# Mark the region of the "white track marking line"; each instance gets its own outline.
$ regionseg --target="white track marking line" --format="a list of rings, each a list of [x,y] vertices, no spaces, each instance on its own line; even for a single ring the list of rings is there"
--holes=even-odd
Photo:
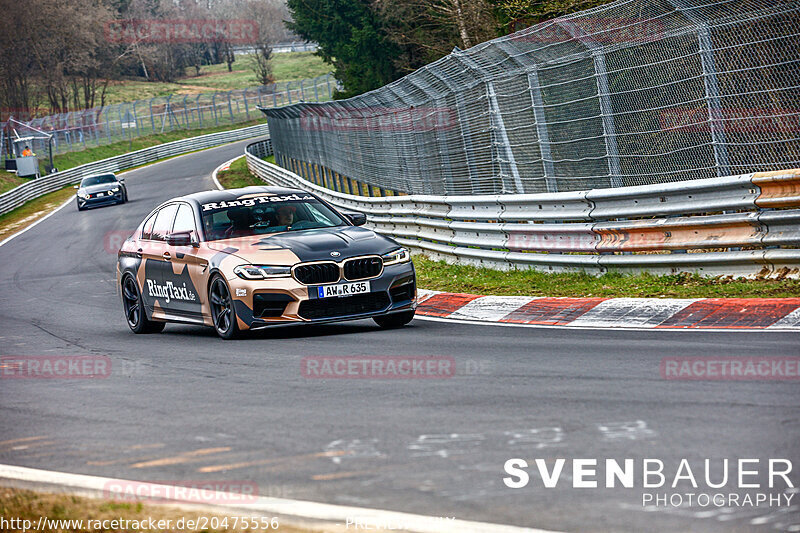
[[[560,533],[563,532],[463,520],[444,520],[434,517],[391,511],[268,497],[259,497],[252,503],[241,503],[237,504],[213,503],[214,507],[245,510],[272,515],[280,515],[341,523],[358,518],[362,523],[399,525],[398,529],[422,533]],[[0,478],[39,484],[52,485],[107,494],[111,487],[130,487],[132,483],[139,489],[149,490],[149,494],[175,494],[168,485],[49,471],[9,465],[0,465]],[[224,502],[241,501],[242,495],[206,490],[198,490],[202,501]]]
[[[706,333],[710,332],[741,333],[796,333],[800,330],[800,326],[792,327],[784,326],[776,329],[764,328],[681,328],[653,328],[649,326],[614,326],[582,325],[574,326],[570,324],[564,325],[531,324],[455,319],[444,317],[435,317],[416,314],[414,320],[452,323],[450,324],[514,327],[556,329],[568,330],[575,329],[582,330],[625,331],[640,331],[644,330],[656,332],[674,333],[679,332],[695,332]]]
[[[221,164],[215,168],[211,175],[213,181],[215,185],[218,190],[224,190],[224,188],[218,180],[217,175],[219,171],[223,169],[223,167],[229,166],[235,161],[245,156],[243,154]]]
[[[43,217],[30,224],[21,230],[13,234],[0,242],[0,247],[1,247],[15,238],[23,234],[29,230],[33,228],[53,215],[74,201],[74,197],[71,197],[61,205]]]
[[[654,328],[666,320],[696,301],[698,299],[664,299],[642,298],[614,298],[602,302],[574,320],[570,322],[569,327],[578,326],[615,327],[618,323],[624,326],[636,326],[642,328]]]
[[[535,299],[534,297],[518,296],[484,296],[469,302],[448,316],[450,318],[459,319],[489,321],[498,321],[512,312]]]

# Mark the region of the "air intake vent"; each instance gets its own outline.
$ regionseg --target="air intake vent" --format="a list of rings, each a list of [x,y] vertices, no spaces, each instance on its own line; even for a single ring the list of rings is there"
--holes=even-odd
[[[334,283],[340,280],[339,266],[335,263],[329,262],[327,263],[320,263],[301,265],[295,267],[293,273],[295,278],[301,283],[308,285]]]
[[[365,258],[358,258],[349,260],[344,263],[344,276],[347,280],[352,281],[367,279],[379,276],[383,268],[383,263],[380,257],[369,257]]]
[[[298,315],[307,319],[321,319],[351,316],[382,311],[389,306],[390,300],[387,292],[374,292],[347,297],[337,298],[329,298],[305,300],[300,303]]]

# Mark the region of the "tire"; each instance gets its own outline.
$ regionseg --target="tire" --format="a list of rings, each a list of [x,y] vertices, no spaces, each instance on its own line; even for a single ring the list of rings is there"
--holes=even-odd
[[[162,331],[165,326],[165,322],[152,321],[147,318],[142,299],[141,294],[134,279],[130,274],[126,274],[123,278],[121,287],[123,303],[123,309],[126,317],[126,321],[133,332],[137,334],[157,333]]]
[[[225,340],[229,340],[234,339],[240,336],[237,320],[229,287],[223,278],[217,274],[212,279],[209,285],[209,302],[214,329],[221,338]]]
[[[377,325],[384,329],[392,329],[401,327],[411,322],[415,314],[415,310],[398,313],[373,318]]]

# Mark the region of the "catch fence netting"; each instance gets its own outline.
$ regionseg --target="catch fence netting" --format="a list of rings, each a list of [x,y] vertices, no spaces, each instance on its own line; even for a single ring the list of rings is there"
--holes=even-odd
[[[555,192],[658,183],[795,167],[800,164],[800,2],[757,0],[621,0],[541,24],[449,55],[389,85],[354,98],[318,104],[307,103],[266,110],[278,163],[329,171],[384,189],[409,194],[459,195]]]

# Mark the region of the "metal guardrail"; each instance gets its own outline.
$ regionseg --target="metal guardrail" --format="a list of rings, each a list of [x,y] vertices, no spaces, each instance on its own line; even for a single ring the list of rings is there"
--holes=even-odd
[[[792,208],[800,207],[800,169],[650,185],[561,193],[467,196],[428,196],[424,195],[369,197],[347,194],[307,180],[299,175],[263,160],[272,147],[257,143],[248,145],[245,154],[250,171],[272,184],[311,190],[337,207],[367,213],[370,227],[434,258],[506,269],[528,267],[551,271],[584,270],[598,274],[610,270],[668,273],[687,271],[711,275],[799,275],[800,263],[800,209],[772,210],[762,208],[766,204]]]
[[[22,184],[0,196],[0,214],[6,213],[37,197],[60,189],[67,185],[78,183],[84,176],[107,172],[115,172],[156,161],[160,159],[231,142],[269,134],[268,126],[263,124],[245,128],[209,134],[166,143],[79,166]]]

